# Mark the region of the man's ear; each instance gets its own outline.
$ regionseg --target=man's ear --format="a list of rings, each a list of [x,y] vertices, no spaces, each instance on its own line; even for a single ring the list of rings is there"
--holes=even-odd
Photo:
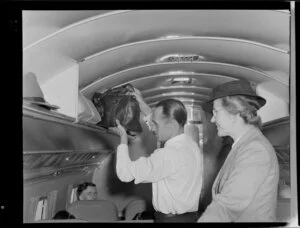
[[[179,123],[174,119],[171,119],[169,120],[171,124],[169,125],[172,126],[173,131],[177,131],[180,127]]]

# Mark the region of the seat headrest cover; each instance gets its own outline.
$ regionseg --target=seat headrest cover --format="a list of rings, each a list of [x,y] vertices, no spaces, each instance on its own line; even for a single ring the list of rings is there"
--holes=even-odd
[[[79,219],[50,219],[48,220],[40,220],[34,222],[36,223],[86,223],[87,221]]]
[[[73,215],[77,218],[89,221],[97,221],[101,220],[114,221],[118,220],[118,210],[116,205],[112,202],[105,200],[101,200],[89,201],[86,200],[82,201],[77,201],[73,203],[68,207],[67,211]]]

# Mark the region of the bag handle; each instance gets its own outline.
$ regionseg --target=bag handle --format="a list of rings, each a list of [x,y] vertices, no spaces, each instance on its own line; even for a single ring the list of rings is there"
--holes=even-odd
[[[125,91],[125,94],[118,94],[119,93],[115,94],[118,96],[122,95],[120,96],[129,95],[127,94],[126,93],[130,92],[134,92],[134,88],[131,84],[127,83],[129,84],[126,84],[122,86],[108,89],[108,90],[103,93],[95,92],[93,98],[92,98],[94,102],[94,99],[97,99],[97,102],[94,103],[98,103],[98,100],[100,100],[104,97],[108,95],[112,95],[110,94],[115,93],[117,92],[121,90],[119,89],[123,89]],[[96,93],[97,95],[98,93],[98,97],[96,98],[94,97]]]

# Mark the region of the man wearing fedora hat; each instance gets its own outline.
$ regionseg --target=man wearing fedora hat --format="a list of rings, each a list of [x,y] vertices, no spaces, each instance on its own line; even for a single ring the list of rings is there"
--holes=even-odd
[[[210,121],[216,124],[219,137],[229,136],[233,139],[234,143],[214,182],[212,189],[212,200],[197,222],[270,222],[275,221],[276,208],[277,204],[277,192],[279,177],[279,169],[278,162],[275,151],[271,144],[260,131],[261,119],[257,114],[257,110],[266,104],[266,100],[256,94],[248,81],[244,80],[236,80],[218,86],[213,89],[212,95],[208,102],[204,103],[203,107],[204,111],[214,113]]]

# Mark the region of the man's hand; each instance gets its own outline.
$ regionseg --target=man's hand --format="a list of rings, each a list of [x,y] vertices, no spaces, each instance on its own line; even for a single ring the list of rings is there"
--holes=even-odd
[[[138,89],[134,88],[134,92],[131,93],[131,95],[134,95],[138,102],[144,101],[143,100],[141,93]]]
[[[143,99],[141,93],[138,89],[134,88],[134,92],[131,93],[131,95],[134,95],[139,104],[140,108],[142,112],[145,116],[149,115],[151,113],[151,109],[146,103]]]
[[[120,144],[128,144],[128,136],[126,131],[124,127],[120,124],[119,120],[116,120],[117,127],[111,128],[111,130],[118,134],[120,136],[121,140]]]

